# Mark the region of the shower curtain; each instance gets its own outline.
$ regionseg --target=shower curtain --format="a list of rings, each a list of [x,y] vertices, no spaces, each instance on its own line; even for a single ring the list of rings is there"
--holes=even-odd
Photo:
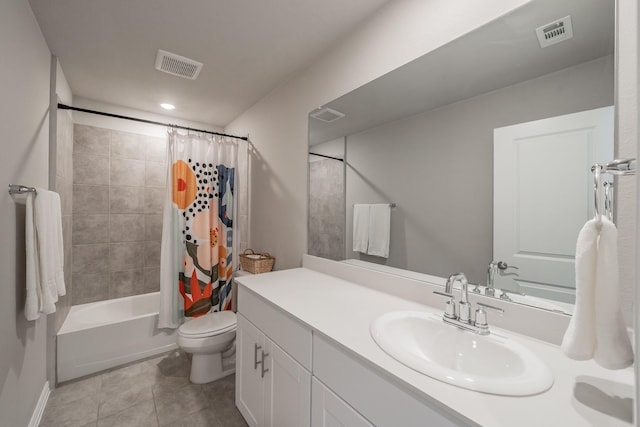
[[[234,230],[234,194],[237,166],[237,145],[234,139],[215,135],[189,134],[185,135],[170,129],[168,147],[167,191],[165,196],[161,256],[161,271],[160,290],[161,300],[159,326],[163,328],[178,328],[186,317],[197,317],[212,311],[231,310]]]

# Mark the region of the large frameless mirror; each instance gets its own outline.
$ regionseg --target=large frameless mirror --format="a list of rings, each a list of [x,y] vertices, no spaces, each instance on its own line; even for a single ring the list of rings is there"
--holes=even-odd
[[[309,113],[309,254],[428,280],[463,271],[483,294],[490,277],[496,296],[570,314],[575,296],[573,261],[577,234],[586,220],[593,216],[592,176],[589,165],[613,159],[614,49],[614,2],[597,0],[536,0],[479,28]],[[390,205],[388,256],[381,257],[354,250],[354,205]]]

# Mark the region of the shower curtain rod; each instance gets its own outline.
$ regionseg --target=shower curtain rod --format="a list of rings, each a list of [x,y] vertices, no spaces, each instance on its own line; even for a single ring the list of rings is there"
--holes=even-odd
[[[246,141],[248,141],[248,137],[244,137],[238,136],[217,132],[206,130],[192,128],[178,125],[143,119],[127,116],[97,111],[93,110],[70,106],[58,102],[58,109],[69,110],[87,113],[128,120],[144,123],[163,126],[185,130],[228,137],[234,138]]]
[[[313,155],[325,158],[336,160],[343,162],[344,162],[344,160],[340,158],[335,157],[322,154],[315,153],[311,152],[309,152],[309,155]]]

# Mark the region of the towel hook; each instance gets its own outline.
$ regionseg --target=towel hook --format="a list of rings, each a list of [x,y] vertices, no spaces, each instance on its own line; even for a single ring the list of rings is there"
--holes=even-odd
[[[600,207],[601,189],[601,174],[603,170],[603,165],[597,164],[592,167],[592,171],[594,175],[594,200],[595,214],[596,224],[599,229],[602,225],[602,216]]]
[[[614,186],[613,182],[606,181],[602,184],[604,191],[604,208],[605,216],[613,223],[613,213],[614,191]]]

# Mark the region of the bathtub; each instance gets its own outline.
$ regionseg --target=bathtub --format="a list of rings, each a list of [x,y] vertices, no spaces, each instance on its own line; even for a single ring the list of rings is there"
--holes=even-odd
[[[158,329],[159,292],[72,306],[67,317],[57,335],[57,381],[62,382],[101,371],[116,366],[172,350],[177,348],[175,330],[165,329]]]

